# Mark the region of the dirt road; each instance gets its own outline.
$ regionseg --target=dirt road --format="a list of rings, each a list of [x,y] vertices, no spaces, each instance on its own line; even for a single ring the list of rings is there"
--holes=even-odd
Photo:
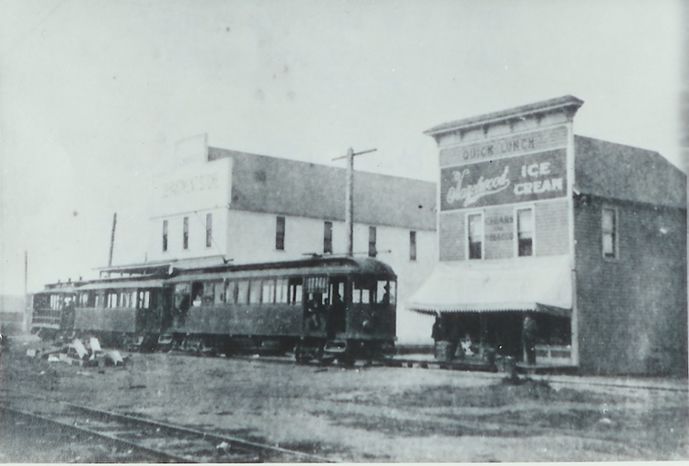
[[[564,461],[689,459],[689,408],[686,391],[539,382],[530,381],[517,385],[503,383],[501,376],[426,369],[316,367],[219,358],[206,358],[167,354],[133,354],[125,368],[85,368],[27,358],[22,348],[0,358],[0,395],[27,390],[68,401],[138,415],[313,452],[336,460],[356,462],[369,461]]]

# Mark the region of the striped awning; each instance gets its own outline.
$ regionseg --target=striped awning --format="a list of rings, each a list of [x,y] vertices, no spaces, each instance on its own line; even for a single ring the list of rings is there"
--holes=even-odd
[[[408,309],[423,313],[432,314],[453,312],[466,313],[525,311],[543,312],[566,317],[571,314],[572,298],[571,264],[569,256],[545,256],[499,260],[439,262],[430,276],[411,298],[407,304]]]

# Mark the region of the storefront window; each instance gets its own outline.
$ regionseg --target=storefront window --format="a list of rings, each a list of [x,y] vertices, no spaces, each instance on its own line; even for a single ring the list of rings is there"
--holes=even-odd
[[[468,230],[467,228],[468,236],[468,259],[482,259],[483,237],[483,215],[479,213],[477,214],[471,214],[467,216]]]
[[[533,222],[533,208],[528,208],[526,209],[519,209],[517,212],[517,242],[518,256],[533,256],[533,243],[534,229]]]

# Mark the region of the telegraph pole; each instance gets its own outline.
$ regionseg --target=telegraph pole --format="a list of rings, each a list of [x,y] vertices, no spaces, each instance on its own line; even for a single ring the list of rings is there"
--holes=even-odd
[[[113,216],[113,220],[111,234],[109,257],[108,266],[112,266],[113,253],[115,237],[115,233],[117,220],[117,216],[116,211]]]
[[[347,155],[334,158],[333,160],[347,159],[346,176],[346,198],[345,221],[347,240],[347,255],[351,257],[353,254],[353,187],[354,157],[357,156],[377,151],[376,148],[358,152],[354,152],[352,148],[348,148]]]
[[[30,322],[31,317],[30,310],[31,309],[30,302],[28,295],[28,250],[24,250],[24,308],[22,326],[22,331],[26,332]]]
[[[25,297],[27,296],[28,292],[28,252],[26,249],[24,252],[24,293]]]

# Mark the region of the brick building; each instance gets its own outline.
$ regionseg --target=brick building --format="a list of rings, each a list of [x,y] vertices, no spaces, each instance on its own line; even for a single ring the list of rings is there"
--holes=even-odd
[[[479,341],[481,348],[493,347],[499,354],[525,358],[524,322],[535,321],[536,363],[574,366],[586,373],[687,373],[686,175],[656,152],[575,135],[572,127],[582,100],[567,96],[439,125],[425,132],[435,138],[439,148],[440,182],[438,189],[438,266],[411,299],[410,309],[438,316],[452,338]]]

